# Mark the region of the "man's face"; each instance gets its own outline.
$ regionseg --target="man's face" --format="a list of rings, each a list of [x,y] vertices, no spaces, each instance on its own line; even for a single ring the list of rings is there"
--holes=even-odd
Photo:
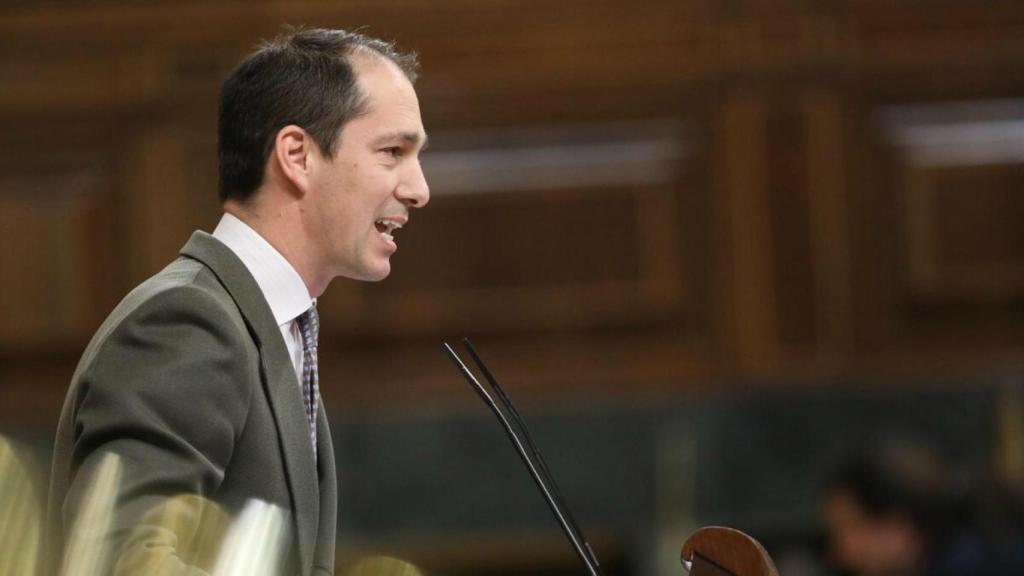
[[[419,154],[426,140],[417,97],[411,83],[392,62],[373,56],[356,56],[352,61],[359,85],[367,100],[366,113],[350,121],[342,128],[332,160],[315,151],[311,176],[311,232],[320,251],[320,264],[330,277],[342,276],[354,279],[374,281],[384,279],[390,272],[390,256],[396,251],[395,232],[408,221],[410,207],[423,207],[429,201],[429,190],[419,163]]]

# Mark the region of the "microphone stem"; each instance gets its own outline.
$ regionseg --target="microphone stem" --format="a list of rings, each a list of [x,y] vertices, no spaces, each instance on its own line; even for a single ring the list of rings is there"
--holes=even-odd
[[[492,399],[492,408],[502,422],[508,436],[515,446],[521,459],[527,467],[536,484],[540,489],[549,507],[559,522],[563,530],[569,538],[577,553],[583,561],[591,576],[603,576],[599,568],[591,563],[588,552],[589,546],[581,542],[572,529],[565,515],[557,503],[550,490],[542,478],[535,465],[529,457],[520,440],[513,430],[504,415],[499,412]]]
[[[540,490],[549,508],[556,518],[570,542],[591,576],[604,576],[596,560],[592,559],[589,547],[582,539],[582,535],[578,535],[562,510],[535,464],[508,419],[491,396],[476,379],[450,346],[445,342],[444,347],[458,369],[496,416],[503,427],[507,436],[513,444],[535,483]]]
[[[547,482],[553,498],[559,505],[568,524],[584,547],[591,564],[595,566],[601,566],[586,540],[567,503],[552,475],[539,448],[535,444],[528,428],[510,399],[481,358],[468,338],[463,338],[463,344],[489,384],[505,409],[505,413],[513,427],[519,431],[521,441],[525,442],[523,447],[532,458],[541,477]]]

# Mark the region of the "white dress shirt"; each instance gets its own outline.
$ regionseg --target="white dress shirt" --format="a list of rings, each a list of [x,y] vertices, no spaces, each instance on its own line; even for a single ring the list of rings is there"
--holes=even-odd
[[[296,318],[315,304],[299,275],[287,260],[268,242],[253,229],[233,215],[225,212],[212,235],[235,253],[253,276],[264,296],[280,329],[289,354],[293,362],[297,378],[301,387],[303,372],[303,351],[301,331]]]

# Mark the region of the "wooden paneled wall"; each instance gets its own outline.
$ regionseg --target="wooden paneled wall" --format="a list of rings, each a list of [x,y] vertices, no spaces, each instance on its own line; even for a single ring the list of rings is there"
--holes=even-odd
[[[869,370],[922,372],[1016,364],[1024,347],[1024,6],[1016,0],[968,1],[596,0],[457,0],[381,2],[286,2],[20,3],[0,9],[0,235],[0,422],[50,427],[80,350],[101,319],[127,290],[170,260],[193,228],[211,229],[216,221],[215,104],[221,79],[260,39],[277,33],[283,24],[360,27],[420,52],[424,70],[418,89],[432,146],[424,161],[434,198],[401,235],[392,278],[372,286],[337,280],[322,300],[325,398],[338,409],[393,408],[471,402],[439,350],[441,339],[472,335],[499,372],[532,402],[558,402],[584,392],[587,400],[645,401],[747,378],[799,379]]]

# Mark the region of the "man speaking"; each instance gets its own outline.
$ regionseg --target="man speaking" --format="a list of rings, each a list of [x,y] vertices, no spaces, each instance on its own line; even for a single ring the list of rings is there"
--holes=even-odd
[[[175,495],[197,495],[235,513],[254,498],[286,510],[290,537],[284,574],[334,574],[336,516],[336,477],[330,433],[319,395],[317,360],[318,317],[315,302],[335,276],[371,281],[387,277],[396,248],[395,232],[409,222],[410,210],[427,204],[430,195],[418,159],[426,140],[414,87],[416,60],[383,41],[340,30],[313,29],[288,32],[258,49],[233,71],[222,86],[219,121],[220,195],[225,213],[212,235],[195,231],[175,261],[127,295],[96,332],[75,371],[58,426],[49,499],[50,558],[57,564],[92,477],[106,454],[119,456],[123,469],[109,537],[114,544],[110,573],[126,572],[125,559],[145,553],[164,573],[201,574],[210,567],[190,565],[177,548],[176,535],[166,527],[146,522],[147,513]]]

